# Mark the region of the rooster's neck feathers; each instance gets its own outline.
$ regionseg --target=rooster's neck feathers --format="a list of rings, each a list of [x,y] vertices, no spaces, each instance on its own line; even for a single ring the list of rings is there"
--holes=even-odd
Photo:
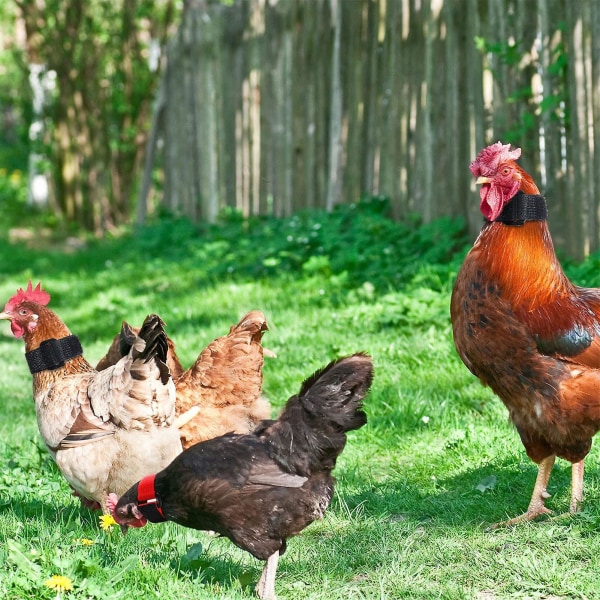
[[[552,240],[546,220],[526,221],[521,227],[508,226],[499,222],[488,223],[482,230],[473,250],[479,254],[481,264],[491,277],[500,283],[503,295],[508,298],[525,313],[551,303],[570,292],[573,286],[567,278],[555,254]],[[529,175],[519,167],[522,177],[521,192],[530,195],[539,195],[539,190]]]
[[[521,177],[520,187],[520,191],[526,194],[536,195],[540,194],[540,191],[533,179],[521,166],[514,162],[514,164],[517,170]]]

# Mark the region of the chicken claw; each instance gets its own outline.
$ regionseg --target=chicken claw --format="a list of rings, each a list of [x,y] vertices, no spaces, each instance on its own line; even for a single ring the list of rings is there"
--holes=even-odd
[[[545,500],[551,496],[546,489],[555,460],[555,455],[550,455],[541,461],[538,468],[538,473],[535,484],[530,503],[526,512],[509,520],[497,523],[492,526],[492,530],[500,527],[516,525],[523,522],[530,521],[544,514],[552,514],[551,510],[545,507]]]

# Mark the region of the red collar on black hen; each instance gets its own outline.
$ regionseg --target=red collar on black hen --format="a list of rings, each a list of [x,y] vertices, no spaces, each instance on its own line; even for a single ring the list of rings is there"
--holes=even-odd
[[[138,507],[140,511],[147,520],[153,523],[157,523],[166,521],[161,505],[160,499],[155,490],[154,483],[157,475],[153,474],[145,477],[138,483]]]

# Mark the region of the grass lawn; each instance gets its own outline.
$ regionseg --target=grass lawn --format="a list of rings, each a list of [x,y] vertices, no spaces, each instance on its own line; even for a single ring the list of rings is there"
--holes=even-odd
[[[225,332],[245,312],[256,307],[266,313],[270,327],[263,344],[278,355],[264,363],[264,390],[276,412],[309,374],[339,355],[366,349],[373,357],[377,374],[366,404],[369,424],[351,435],[336,469],[337,493],[324,519],[291,540],[279,566],[276,588],[281,599],[435,598],[492,600],[502,598],[600,598],[600,483],[598,453],[594,448],[588,457],[583,512],[574,518],[560,517],[491,532],[488,525],[526,510],[537,470],[526,454],[501,402],[470,375],[453,350],[448,306],[453,279],[469,244],[457,222],[441,221],[425,227],[392,223],[384,216],[385,205],[376,201],[343,208],[330,215],[309,212],[288,219],[245,222],[232,217],[218,227],[197,227],[171,218],[110,240],[92,241],[76,252],[62,246],[9,243],[6,235],[0,237],[0,306],[30,279],[41,282],[52,296],[50,305],[80,338],[89,362],[97,362],[124,319],[138,325],[150,311],[161,314],[185,366],[192,362],[205,344]],[[13,339],[7,323],[0,323],[0,597],[50,599],[58,594],[44,584],[54,574],[70,578],[74,590],[59,592],[59,598],[237,599],[250,597],[263,565],[228,541],[169,523],[121,533],[119,529],[101,530],[97,513],[81,508],[44,448],[38,435],[22,341]],[[569,510],[570,465],[559,460],[550,483],[548,505],[558,516]],[[577,283],[599,286],[598,257],[568,268]]]

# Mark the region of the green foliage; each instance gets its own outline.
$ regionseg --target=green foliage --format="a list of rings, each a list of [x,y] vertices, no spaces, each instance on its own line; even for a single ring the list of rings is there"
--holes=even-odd
[[[159,71],[150,65],[149,59],[154,43],[164,49],[165,36],[177,9],[172,0],[147,0],[143,2],[80,2],[76,0],[47,0],[43,3],[19,2],[20,15],[25,25],[27,53],[41,63],[46,71],[55,77],[56,90],[45,101],[43,118],[44,126],[37,151],[48,159],[54,208],[64,221],[98,233],[128,221],[147,130]],[[26,79],[29,64],[21,63],[21,77]]]
[[[27,77],[26,61],[21,51],[14,45],[16,8],[12,2],[2,2],[0,6],[0,45],[0,64],[0,168],[11,172],[17,170],[26,171],[29,147],[28,126],[31,113],[31,94]]]
[[[515,121],[504,124],[503,136],[505,140],[519,146],[523,146],[523,140],[529,137],[538,138],[539,118],[546,115],[566,129],[569,125],[567,70],[568,70],[568,55],[566,46],[562,41],[554,42],[551,49],[551,63],[542,65],[539,58],[533,57],[526,44],[518,40],[494,41],[477,36],[475,40],[475,47],[483,54],[491,57],[488,67],[498,85],[510,83],[510,89],[501,89],[504,97],[499,101],[515,105],[519,109],[513,116]],[[523,71],[532,66],[539,70],[540,65],[546,73],[543,93],[541,99],[534,99],[531,83],[531,73],[524,78]],[[565,34],[565,22],[559,22],[556,28],[558,34]]]
[[[65,231],[65,225],[49,207],[31,206],[27,201],[27,174],[19,169],[9,171],[0,167],[0,207],[3,217],[3,229],[6,233],[11,230],[13,234],[21,235],[43,243],[43,239],[54,238],[64,239]],[[71,226],[71,231],[77,231],[76,226]]]
[[[386,202],[375,200],[337,208],[333,213],[302,213],[287,219],[245,220],[230,214],[217,226],[196,226],[179,219],[165,219],[115,239],[89,241],[84,248],[12,244],[0,234],[0,260],[5,273],[0,285],[0,304],[29,279],[41,280],[52,296],[51,306],[80,338],[90,362],[100,359],[124,318],[136,325],[152,310],[163,316],[184,364],[190,364],[203,346],[222,333],[246,311],[255,308],[265,311],[270,327],[263,344],[278,355],[264,363],[264,391],[276,413],[307,375],[336,356],[364,349],[372,354],[376,371],[373,389],[366,402],[369,424],[352,434],[336,468],[337,492],[324,518],[290,541],[279,567],[276,588],[280,598],[317,600],[428,598],[596,598],[600,562],[600,491],[597,455],[592,452],[586,461],[584,512],[579,517],[548,520],[506,530],[488,531],[485,526],[525,510],[537,472],[507,420],[505,407],[470,375],[454,352],[448,310],[451,284],[468,244],[460,222],[445,219],[429,224],[395,223],[386,217]],[[40,441],[31,398],[31,379],[22,352],[22,341],[13,339],[5,323],[0,342],[0,559],[0,593],[6,598],[55,598],[57,593],[44,583],[55,574],[70,578],[74,590],[61,593],[60,598],[126,598],[145,597],[237,600],[250,597],[263,565],[225,539],[168,524],[149,526],[122,536],[118,530],[101,531],[96,514],[79,506]],[[550,481],[548,505],[559,513],[568,510],[570,471],[560,460]],[[598,284],[598,256],[581,265],[568,264],[568,272],[577,283]]]
[[[410,223],[395,223],[388,216],[388,200],[376,198],[352,204],[339,205],[333,212],[315,211],[300,212],[286,219],[265,218],[241,221],[236,218],[225,220],[226,227],[218,226],[219,239],[216,243],[203,245],[200,252],[211,254],[202,258],[216,260],[209,274],[215,277],[277,277],[285,273],[323,276],[335,285],[353,288],[368,281],[378,290],[409,285],[414,279],[427,280],[434,285],[439,278],[435,270],[445,271],[456,250],[465,245],[464,224],[461,220],[442,219],[421,227],[416,218]],[[203,237],[214,232],[216,228],[202,228]]]
[[[16,170],[9,172],[5,169],[0,169],[0,203],[3,213],[10,219],[15,218],[19,219],[24,217],[27,194],[26,176],[21,170]]]

